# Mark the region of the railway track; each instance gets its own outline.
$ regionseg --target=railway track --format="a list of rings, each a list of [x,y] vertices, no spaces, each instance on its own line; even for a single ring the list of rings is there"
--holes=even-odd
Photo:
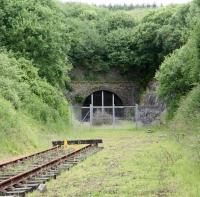
[[[98,143],[92,143],[88,145],[85,145],[77,150],[71,149],[73,148],[64,149],[63,146],[56,146],[50,149],[28,156],[20,158],[20,159],[5,163],[0,165],[0,196],[25,196],[26,193],[38,188],[39,185],[44,183],[49,180],[56,177],[58,175],[64,170],[68,170],[72,167],[80,162],[89,156],[101,150],[103,147],[98,147]]]
[[[2,169],[4,167],[15,164],[16,163],[22,162],[28,159],[33,158],[36,156],[43,155],[41,154],[45,154],[52,151],[57,149],[58,148],[60,147],[58,146],[54,146],[54,147],[43,151],[39,152],[26,156],[10,161],[4,163],[0,163],[0,169]]]

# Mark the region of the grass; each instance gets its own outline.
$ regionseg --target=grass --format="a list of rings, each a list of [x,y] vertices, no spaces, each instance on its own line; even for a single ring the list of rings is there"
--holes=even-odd
[[[64,138],[68,130],[66,124],[64,124],[62,120],[58,122],[51,122],[45,123],[37,121],[31,118],[29,113],[28,115],[20,110],[16,110],[11,103],[0,97],[0,163],[8,159],[14,158],[20,155],[30,154],[30,153],[45,149],[51,146],[51,140],[57,139]]]
[[[55,139],[60,139],[65,137],[67,130],[63,131],[57,132],[56,125],[55,125],[49,127],[34,120],[28,117],[24,114],[11,109],[10,111],[9,106],[7,107],[8,113],[4,113],[0,114],[0,120],[2,120],[0,126],[0,163],[9,159],[15,158],[18,156],[25,155],[45,149],[49,148],[51,145],[51,141]],[[52,130],[53,126],[56,127]],[[59,129],[59,124],[58,127]]]
[[[200,177],[199,166],[195,161],[194,152],[175,140],[170,133],[161,129],[154,129],[154,133],[147,133],[145,129],[136,130],[130,129],[119,130],[117,129],[110,130],[90,129],[86,129],[86,128],[67,133],[67,138],[102,138],[104,141],[104,150],[90,157],[70,170],[63,173],[55,180],[53,180],[47,183],[47,192],[43,193],[36,191],[28,195],[30,197],[46,196],[53,197],[94,197],[98,196],[107,197],[113,196],[120,197],[145,196],[151,197],[155,196],[190,197],[196,197],[200,196]]]
[[[55,133],[57,132],[50,131],[45,127],[41,125],[35,125],[35,123],[34,122],[33,125],[27,124],[25,124],[22,130],[12,131],[12,134],[0,133],[0,163],[9,159],[12,159],[22,155],[25,155],[49,148],[51,145],[51,141],[55,139],[59,139],[65,136],[64,132],[60,133]]]

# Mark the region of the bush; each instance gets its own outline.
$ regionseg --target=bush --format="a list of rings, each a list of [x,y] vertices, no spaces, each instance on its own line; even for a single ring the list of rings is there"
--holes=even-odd
[[[68,119],[68,105],[62,93],[52,86],[47,82],[39,77],[36,69],[32,64],[32,62],[23,58],[17,59],[13,56],[15,55],[4,51],[0,53],[0,95],[5,99],[9,101],[17,109],[25,111],[27,115],[31,116],[35,119],[43,122],[56,121],[62,119],[67,123]]]
[[[23,72],[20,68],[20,65],[18,61],[10,54],[4,52],[5,53],[1,52],[3,53],[0,53],[0,95],[4,97],[4,98],[12,103],[15,107],[15,108],[19,108],[21,104],[21,102],[26,96],[29,97],[30,95],[29,85],[23,81],[22,80]]]
[[[200,124],[199,120],[200,116],[200,85],[198,85],[192,89],[187,96],[183,97],[180,103],[173,122],[176,126],[176,129],[184,131],[197,130],[197,132],[200,128]]]
[[[181,97],[185,95],[194,87],[194,83],[197,82],[198,78],[198,73],[194,72],[194,68],[196,68],[198,63],[198,58],[196,48],[194,47],[192,42],[189,42],[189,43],[174,52],[174,53],[167,57],[161,66],[159,71],[157,72],[156,77],[159,82],[159,86],[158,93],[159,97],[166,103],[168,109],[169,117],[173,117],[174,112],[175,112],[178,107],[178,103],[180,102]]]
[[[82,103],[84,99],[81,95],[77,94],[75,97],[76,104],[77,103]]]
[[[64,74],[66,70],[70,67],[68,63],[66,54],[69,48],[69,38],[67,32],[67,25],[65,25],[65,19],[64,15],[62,11],[56,2],[52,0],[41,1],[35,0],[22,0],[20,1],[10,0],[1,2],[0,7],[0,29],[1,33],[0,38],[0,46],[5,46],[9,50],[14,51],[17,55],[21,57],[25,57],[26,59],[33,60],[33,64],[39,69],[40,76],[47,79],[49,83],[55,85],[59,84],[60,86],[66,80]]]
[[[13,132],[13,130],[17,128],[18,126],[18,118],[16,112],[13,107],[11,103],[8,101],[7,101],[1,97],[0,98],[0,129],[0,133],[4,133],[8,135],[8,133]]]

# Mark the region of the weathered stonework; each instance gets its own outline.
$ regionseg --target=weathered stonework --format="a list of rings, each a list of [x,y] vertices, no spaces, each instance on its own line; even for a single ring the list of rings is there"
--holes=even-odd
[[[71,92],[67,94],[68,99],[71,101],[72,105],[82,105],[85,99],[86,98],[94,92],[101,90],[109,91],[117,95],[121,100],[124,106],[127,106],[134,105],[139,102],[139,89],[140,91],[139,85],[136,84],[132,82],[98,82],[90,81],[92,82],[86,81],[72,81],[71,84],[72,91]],[[76,98],[83,98],[83,101],[82,101],[78,103]]]
[[[157,124],[161,122],[161,117],[165,110],[165,104],[159,100],[156,93],[156,89],[158,85],[158,82],[154,80],[152,80],[147,86],[146,92],[141,99],[140,105],[138,108],[138,114],[137,121],[141,123],[139,124],[142,125]]]

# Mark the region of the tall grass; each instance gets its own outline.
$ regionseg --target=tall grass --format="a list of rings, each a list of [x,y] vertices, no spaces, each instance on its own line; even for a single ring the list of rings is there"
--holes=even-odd
[[[4,158],[8,156],[32,152],[40,149],[44,149],[51,146],[51,141],[56,139],[60,139],[62,135],[64,137],[69,130],[66,123],[62,121],[53,122],[47,125],[37,121],[28,116],[21,111],[15,109],[11,103],[0,97],[0,123],[1,121],[0,128],[0,158]]]
[[[180,103],[174,119],[172,122],[172,127],[173,127],[178,131],[180,131],[190,133],[195,132],[199,133],[200,129],[200,120],[199,122],[200,114],[200,85],[198,85],[192,89],[187,96],[184,97]]]
[[[48,140],[49,145],[50,143],[51,134],[54,130],[56,136],[56,132],[66,132],[69,125],[68,108],[68,104],[62,92],[49,84],[45,79],[42,79],[38,76],[37,69],[33,67],[32,62],[22,58],[17,59],[13,53],[4,51],[0,51],[0,151],[0,157],[4,154],[14,154],[26,152],[31,149],[32,150],[39,147],[48,147],[44,145]]]

